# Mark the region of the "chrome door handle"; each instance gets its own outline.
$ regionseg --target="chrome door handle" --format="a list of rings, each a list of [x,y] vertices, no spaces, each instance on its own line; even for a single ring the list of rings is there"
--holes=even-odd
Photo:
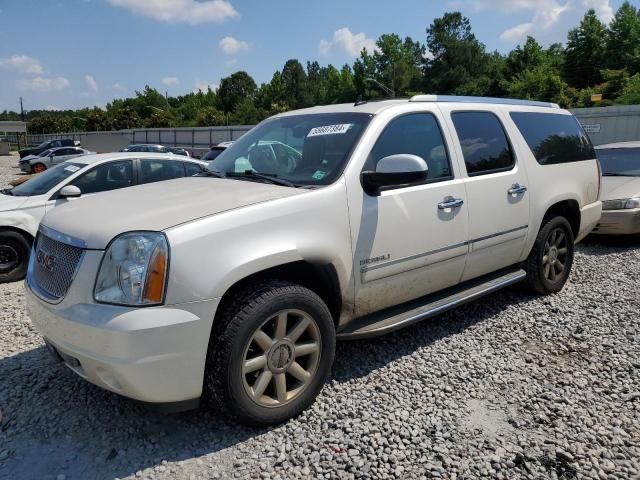
[[[522,186],[517,183],[512,185],[510,189],[508,190],[508,194],[512,195],[516,195],[523,194],[527,191],[527,187],[526,186]]]
[[[438,203],[438,209],[442,210],[461,207],[464,203],[465,202],[461,199],[449,198],[450,199],[445,199],[445,201]]]

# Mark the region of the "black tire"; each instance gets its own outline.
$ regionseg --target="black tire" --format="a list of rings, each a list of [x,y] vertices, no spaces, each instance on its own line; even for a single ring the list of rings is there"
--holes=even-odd
[[[336,336],[334,324],[330,311],[320,297],[311,290],[290,282],[267,280],[250,286],[230,299],[216,317],[209,345],[204,383],[204,397],[242,423],[254,426],[276,425],[296,416],[311,405],[329,378],[334,357]],[[254,401],[246,389],[246,373],[243,369],[247,348],[251,348],[254,333],[264,327],[266,321],[280,312],[293,309],[303,312],[315,321],[320,349],[317,360],[314,364],[315,372],[301,392],[283,404],[270,407],[263,406]],[[267,351],[264,358],[272,358]]]
[[[24,279],[26,275],[31,246],[30,240],[23,235],[14,231],[6,230],[0,232],[0,283],[5,283],[12,282]]]
[[[526,282],[529,288],[534,292],[542,295],[546,295],[559,292],[564,286],[570,274],[574,257],[574,237],[572,229],[567,219],[561,216],[545,217],[531,252],[525,263],[525,269],[527,273]],[[558,235],[556,239],[560,238],[560,248],[556,247],[556,255],[549,255],[550,244],[554,243],[554,234]],[[556,263],[549,266],[549,260],[557,257]],[[564,243],[561,239],[560,232],[564,237]],[[565,247],[566,253],[560,253]]]

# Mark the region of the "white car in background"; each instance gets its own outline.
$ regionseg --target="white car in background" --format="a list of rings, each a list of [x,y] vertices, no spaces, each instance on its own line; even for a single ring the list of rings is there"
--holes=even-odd
[[[19,161],[20,171],[27,173],[40,173],[53,166],[59,164],[76,157],[96,153],[80,147],[60,147],[46,150],[38,155],[28,155]]]
[[[640,233],[640,142],[627,142],[597,146],[596,151],[602,170],[602,177],[601,199],[603,203],[603,212],[601,220],[593,232],[597,234],[616,234],[620,235]]]
[[[12,189],[0,190],[0,283],[19,280],[26,274],[27,263],[31,246],[41,220],[45,214],[60,205],[67,203],[68,199],[131,186],[190,176],[203,172],[207,163],[172,154],[130,153],[112,153],[110,154],[87,155],[56,165]]]

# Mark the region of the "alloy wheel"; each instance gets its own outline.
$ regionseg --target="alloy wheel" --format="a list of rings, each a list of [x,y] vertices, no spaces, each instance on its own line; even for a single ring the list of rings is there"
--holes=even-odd
[[[309,386],[318,368],[321,352],[320,330],[315,320],[308,314],[299,310],[290,309],[281,311],[267,319],[253,334],[245,349],[242,366],[242,379],[245,391],[254,402],[263,407],[280,407],[293,401]]]
[[[11,245],[4,244],[0,246],[0,272],[8,272],[14,269],[19,263],[19,255],[17,250]]]
[[[543,270],[546,279],[552,282],[556,282],[563,274],[565,270],[568,257],[568,240],[567,236],[562,228],[558,227],[551,231],[544,245],[544,252],[542,260]]]

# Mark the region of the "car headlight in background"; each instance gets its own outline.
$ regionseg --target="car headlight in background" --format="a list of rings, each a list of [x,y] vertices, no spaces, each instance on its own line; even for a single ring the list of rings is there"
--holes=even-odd
[[[131,232],[116,237],[107,248],[99,270],[95,288],[94,297],[97,302],[131,306],[147,306],[163,304],[168,270],[169,249],[165,235],[157,232]]]
[[[617,210],[634,209],[640,207],[640,196],[634,197],[628,199],[624,199],[610,200],[603,201],[603,210]]]

